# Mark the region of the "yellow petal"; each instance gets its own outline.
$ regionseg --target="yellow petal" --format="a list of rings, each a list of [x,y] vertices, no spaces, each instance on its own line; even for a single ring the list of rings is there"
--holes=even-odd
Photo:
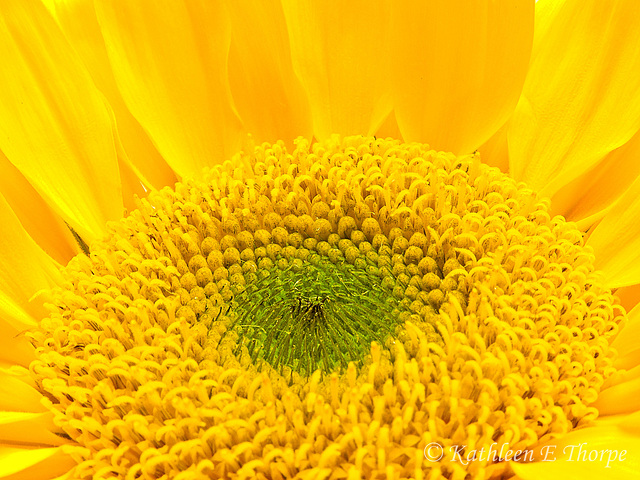
[[[509,161],[507,140],[508,122],[507,122],[486,142],[478,149],[483,163],[499,168],[503,172],[508,173],[509,165]]]
[[[393,11],[392,59],[393,97],[397,120],[405,140],[429,143],[431,147],[460,154],[475,150],[503,125],[515,107],[525,78],[533,37],[534,2],[530,1],[437,0],[426,2],[395,1]]]
[[[0,191],[14,212],[29,235],[55,260],[61,264],[66,264],[74,255],[78,253],[79,249],[69,229],[61,218],[56,214],[31,185],[18,169],[11,164],[4,154],[0,151]]]
[[[599,410],[601,415],[614,415],[624,413],[631,413],[640,410],[640,366],[637,362],[635,367],[628,371],[620,372],[612,382],[600,392],[597,401],[592,405]],[[627,332],[626,329],[622,335],[630,335],[634,332]]]
[[[0,369],[0,410],[7,411],[41,413],[47,410],[41,403],[42,395],[32,387],[16,376]]]
[[[311,115],[307,98],[300,82],[294,74],[286,25],[281,3],[275,0],[257,2],[242,0],[228,3],[233,28],[231,48],[229,58],[229,73],[231,89],[235,105],[247,129],[259,143],[265,141],[274,142],[281,139],[293,146],[293,140],[299,136],[311,137],[312,133]]]
[[[391,102],[389,94],[389,2],[385,0],[366,1],[360,0],[346,2],[335,0],[318,1],[306,0],[288,0],[283,2],[285,16],[290,37],[293,65],[307,92],[312,113],[315,138],[322,140],[334,133],[345,135],[356,134],[373,134],[391,111]]]
[[[640,436],[637,429],[635,431],[627,429],[620,425],[613,424],[591,427],[575,430],[556,440],[550,441],[542,448],[542,457],[548,461],[539,461],[527,464],[519,463],[510,463],[511,467],[520,479],[527,480],[583,480],[589,478],[616,480],[632,478],[637,478],[640,471]]]
[[[97,19],[93,2],[87,1],[65,1],[56,3],[54,7],[56,18],[69,42],[73,45],[90,74],[98,89],[105,95],[113,111],[119,137],[128,157],[141,171],[152,186],[158,189],[176,182],[175,174],[162,157],[145,131],[127,108],[117,86],[109,61],[106,49]],[[126,202],[129,197],[123,193]],[[123,185],[127,183],[123,177]]]
[[[0,195],[0,223],[3,229],[0,238],[0,319],[20,330],[27,326],[35,324],[33,319],[47,314],[40,302],[31,298],[40,290],[50,288],[60,281],[60,276],[57,264],[31,239],[2,195]]]
[[[404,141],[398,125],[397,120],[395,116],[395,112],[392,111],[387,117],[382,124],[375,133],[375,136],[379,138],[392,138],[397,140]]]
[[[103,97],[94,86],[91,79],[50,14],[40,2],[24,2],[20,0],[4,1],[0,13],[0,38],[3,66],[0,72],[0,148],[58,214],[88,241],[103,235],[106,220],[117,219],[123,214],[111,120]]]
[[[640,336],[640,305],[636,305],[628,314],[628,323],[621,331],[611,343],[611,346],[617,350],[618,354],[618,358],[616,361],[616,367],[620,369],[632,369],[640,364],[640,342],[637,341]]]
[[[119,166],[122,182],[122,192],[124,205],[127,211],[130,212],[136,208],[135,197],[142,198],[146,196],[145,186],[143,182],[132,168],[131,164],[124,161],[120,161]]]
[[[24,329],[17,329],[4,320],[0,324],[0,362],[10,365],[20,365],[26,367],[35,359],[34,349],[24,333]],[[30,318],[27,314],[24,315]]]
[[[640,130],[627,143],[610,153],[592,170],[582,175],[563,187],[552,199],[552,208],[554,213],[564,215],[568,220],[577,222],[579,229],[586,230],[605,215],[640,173]]]
[[[606,215],[589,236],[587,244],[594,249],[595,257],[595,268],[603,271],[605,284],[610,288],[626,286],[640,283],[640,223],[638,219],[640,215],[640,178],[637,178],[624,194],[610,209]]]
[[[4,480],[47,480],[63,474],[77,464],[69,456],[63,453],[61,447],[28,449],[24,448],[0,447],[0,477]]]
[[[627,312],[630,312],[634,307],[640,303],[640,284],[638,284],[620,288],[615,291],[615,295],[619,300],[620,304],[624,307]]]
[[[636,0],[613,2],[594,0],[564,2],[560,8],[547,8],[555,2],[540,2],[535,18],[549,26],[540,33],[545,38],[537,38],[531,65],[519,104],[513,116],[508,134],[511,173],[514,178],[524,181],[544,195],[551,196],[570,181],[587,172],[607,154],[627,142],[640,127],[640,28],[640,11]]]
[[[598,427],[603,427],[616,426],[625,430],[631,429],[632,431],[640,426],[640,412],[635,412],[630,414],[625,414],[601,416],[594,421],[593,426]]]
[[[13,299],[8,295],[0,290],[0,323],[6,324],[2,326],[8,328],[10,327],[18,332],[21,332],[28,328],[33,328],[36,324],[35,318],[41,317],[38,315],[31,315],[21,306],[19,302]]]
[[[185,2],[160,2],[153,0],[126,2],[104,0],[96,2],[96,10],[117,84],[129,110],[145,129],[168,164],[181,176],[199,174],[203,167],[223,162],[234,154],[240,145],[240,123],[231,105],[227,74],[227,58],[231,32],[228,18],[222,2],[199,1]]]
[[[23,446],[32,445],[41,445],[58,446],[69,442],[62,437],[51,432],[56,428],[53,422],[53,414],[49,412],[45,413],[9,412],[0,412],[0,443],[19,444]]]

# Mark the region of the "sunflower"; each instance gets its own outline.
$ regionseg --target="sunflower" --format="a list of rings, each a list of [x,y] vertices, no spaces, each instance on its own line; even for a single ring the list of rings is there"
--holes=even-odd
[[[363,2],[52,1],[7,0],[0,13],[3,67],[0,71],[0,213],[2,217],[0,292],[0,479],[403,478],[631,478],[640,470],[638,371],[638,195],[640,187],[640,8],[635,0]]]

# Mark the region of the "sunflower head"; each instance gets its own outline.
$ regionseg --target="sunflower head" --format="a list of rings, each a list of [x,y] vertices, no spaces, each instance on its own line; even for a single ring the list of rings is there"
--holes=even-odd
[[[368,478],[392,468],[418,477],[425,466],[422,449],[432,442],[477,448],[494,444],[529,450],[544,436],[563,433],[590,422],[596,415],[593,403],[603,382],[614,372],[608,339],[616,334],[625,315],[593,273],[591,253],[583,247],[581,233],[558,217],[551,220],[547,204],[497,170],[481,165],[477,154],[459,157],[435,152],[424,145],[362,137],[335,138],[322,144],[299,140],[292,154],[280,144],[263,144],[210,171],[203,177],[151,195],[130,216],[110,226],[110,236],[70,263],[50,316],[32,336],[39,357],[30,367],[35,384],[47,397],[59,429],[77,445],[71,448],[80,477],[100,474],[171,475],[179,470],[208,475],[267,475],[276,469],[286,478],[306,469],[355,468]],[[475,464],[474,473],[503,471],[505,465],[486,460]],[[451,452],[436,469],[446,476],[454,474]]]
[[[610,288],[629,308],[638,302],[639,267],[640,153],[640,11],[635,0],[478,0],[222,1],[3,0],[0,12],[0,222],[0,478],[155,479],[461,479],[623,476],[637,464],[640,307],[626,314]]]

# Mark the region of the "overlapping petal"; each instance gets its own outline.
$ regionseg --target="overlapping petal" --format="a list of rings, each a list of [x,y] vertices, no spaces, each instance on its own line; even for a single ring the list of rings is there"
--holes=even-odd
[[[293,65],[307,92],[312,112],[314,133],[317,139],[323,140],[336,133],[344,135],[362,134],[369,135],[374,134],[392,109],[389,93],[389,24],[390,2],[386,0],[365,1],[361,0],[345,2],[334,0],[320,2],[309,0],[284,0],[283,4],[291,45]]]
[[[37,320],[46,313],[41,302],[33,299],[34,295],[42,289],[48,289],[55,285],[60,279],[57,264],[31,239],[2,195],[0,195],[0,223],[4,228],[0,240],[0,322],[5,322],[20,331],[28,327],[36,325]]]
[[[640,366],[636,360],[636,366],[627,371],[620,373],[618,378],[600,393],[597,401],[594,405],[598,410],[601,415],[629,414],[640,410]],[[626,332],[627,335],[632,332]]]
[[[640,449],[640,437],[637,432],[640,420],[637,414],[625,418],[625,422],[603,422],[596,426],[575,430],[558,439],[549,441],[540,449],[542,453],[541,459],[547,460],[527,464],[519,463],[510,464],[520,480],[538,480],[542,478],[552,480],[578,480],[586,478],[594,478],[609,480],[618,480],[626,478],[637,478],[637,474],[640,470],[640,457],[637,453]],[[617,452],[614,457],[613,451]]]
[[[7,322],[0,322],[0,368],[8,368],[14,365],[19,365],[27,367],[35,357],[35,352],[33,347],[26,336],[24,330],[27,326],[23,324],[17,327]],[[12,308],[16,308],[14,304]]]
[[[227,74],[227,59],[231,35],[230,22],[222,2],[196,1],[181,2],[148,0],[129,2],[103,0],[96,2],[96,11],[117,85],[128,108],[144,128],[167,163],[181,176],[199,174],[203,167],[223,162],[238,150],[240,145],[241,123],[232,107]]]
[[[0,477],[4,480],[41,480],[50,479],[56,476],[63,474],[75,465],[75,462],[68,456],[63,453],[61,447],[30,449],[24,448],[4,447],[0,447]]]
[[[534,3],[530,1],[437,0],[426,2],[400,1],[393,4],[392,62],[393,96],[397,120],[405,140],[429,143],[435,149],[453,152],[457,154],[470,152],[482,145],[507,119],[515,107],[526,75],[533,38]]]
[[[19,412],[42,413],[47,411],[46,407],[41,403],[42,395],[32,387],[23,381],[24,379],[12,373],[0,369],[0,411],[11,412]]]
[[[615,296],[620,300],[620,305],[624,307],[627,312],[629,312],[636,306],[640,303],[640,285],[638,284],[625,287],[623,287],[615,290]]]
[[[640,223],[637,219],[640,215],[640,178],[637,178],[634,182],[618,201],[614,204],[590,235],[587,244],[593,248],[596,256],[595,263],[596,268],[603,271],[605,282],[610,288],[622,287],[640,283]]]
[[[64,264],[80,251],[70,231],[63,221],[51,208],[47,202],[37,192],[15,166],[0,151],[0,191],[24,228],[40,247],[59,263]]]
[[[586,230],[592,225],[603,217],[630,186],[640,173],[640,130],[627,143],[610,153],[593,169],[577,178],[557,192],[552,199],[552,206],[555,212],[563,215],[570,221],[575,221],[581,229]]]
[[[0,42],[3,46],[2,54],[3,66],[0,72],[0,149],[59,215],[87,240],[101,236],[105,229],[106,221],[120,218],[123,211],[111,119],[103,98],[50,14],[39,1],[7,0],[0,11]]]
[[[114,114],[118,135],[130,161],[139,168],[151,185],[156,188],[174,184],[176,180],[174,172],[166,163],[142,127],[128,109],[117,87],[113,72],[109,63],[107,52],[97,19],[93,2],[83,0],[55,1],[54,8],[55,16],[65,35],[81,59],[99,90],[105,95]],[[127,195],[123,194],[126,202]]]
[[[624,328],[623,333],[618,335],[612,343],[612,345],[618,352],[618,358],[616,362],[616,367],[624,369],[632,369],[640,364],[640,344],[637,339],[640,338],[640,305],[636,305],[628,314],[629,319],[627,324]]]
[[[234,103],[247,129],[258,142],[284,140],[293,146],[293,140],[299,136],[309,137],[313,134],[311,114],[306,94],[294,72],[284,14],[280,0],[257,1],[230,1],[228,5],[233,27],[229,64],[230,85]]]
[[[53,446],[58,446],[69,442],[62,437],[54,434],[53,432],[56,428],[53,422],[53,414],[49,412],[43,413],[19,412],[8,412],[4,411],[0,413],[0,443],[19,443],[25,446],[31,445],[36,446],[46,445]]]
[[[545,26],[537,32],[536,46],[522,96],[511,120],[508,135],[511,174],[518,180],[524,181],[543,195],[552,196],[566,184],[594,167],[605,155],[626,143],[640,128],[640,33],[640,10],[635,0],[604,2],[597,0],[568,0],[559,7],[554,1],[539,2],[536,11],[536,20]]]

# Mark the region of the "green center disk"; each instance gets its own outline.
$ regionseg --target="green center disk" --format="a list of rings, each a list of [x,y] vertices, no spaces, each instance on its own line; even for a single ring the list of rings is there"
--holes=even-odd
[[[246,347],[253,360],[262,359],[277,369],[286,366],[304,375],[309,375],[319,367],[326,372],[347,367],[349,362],[361,363],[374,341],[384,346],[387,339],[395,334],[400,322],[402,308],[389,287],[397,284],[388,271],[371,268],[361,269],[346,262],[333,263],[326,257],[315,255],[307,261],[296,259],[260,272],[260,278],[235,297],[235,319],[231,327],[238,335],[237,352]]]

